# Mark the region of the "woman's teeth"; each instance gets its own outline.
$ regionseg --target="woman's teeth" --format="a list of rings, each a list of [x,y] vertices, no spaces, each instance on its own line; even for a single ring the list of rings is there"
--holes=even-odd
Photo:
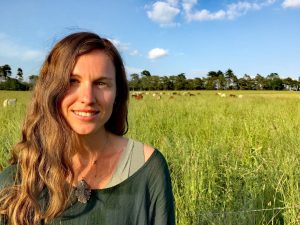
[[[97,112],[86,112],[74,111],[75,114],[79,116],[88,117],[95,115]]]

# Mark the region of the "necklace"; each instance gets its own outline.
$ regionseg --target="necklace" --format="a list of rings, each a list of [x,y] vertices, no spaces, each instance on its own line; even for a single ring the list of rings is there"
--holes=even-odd
[[[75,196],[76,196],[78,201],[85,204],[90,199],[91,193],[91,188],[84,177],[82,177],[78,184],[75,188]],[[94,160],[92,161],[92,165],[88,168],[93,169],[94,169],[93,167],[95,167],[95,173],[94,178],[95,180],[97,176],[97,167],[98,151],[97,153]],[[107,148],[109,140],[109,136],[107,133],[106,141],[104,149]]]
[[[91,189],[90,187],[84,178],[83,176],[82,178],[78,184],[75,188],[75,196],[76,196],[78,201],[85,204],[90,199],[91,193]],[[93,160],[93,163],[91,167],[96,167],[95,170],[95,174],[94,178],[98,177],[97,176],[97,159],[98,153],[95,160]]]
[[[90,198],[91,194],[91,190],[89,186],[83,178],[76,187],[75,190],[75,196],[76,196],[78,201],[85,204]]]

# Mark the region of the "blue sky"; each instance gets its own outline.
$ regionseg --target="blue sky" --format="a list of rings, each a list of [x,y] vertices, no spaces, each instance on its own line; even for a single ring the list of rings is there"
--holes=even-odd
[[[39,69],[45,57],[55,42],[70,33],[80,31],[92,31],[113,41],[120,51],[125,63],[128,74],[139,72],[145,69],[154,75],[176,75],[184,72],[188,78],[205,77],[208,71],[226,70],[230,67],[237,76],[241,77],[245,74],[254,76],[258,73],[265,76],[275,71],[282,77],[291,77],[297,80],[300,75],[300,0],[165,0],[157,1],[135,0],[50,0],[2,0],[1,5],[0,36],[0,65],[10,64],[14,75],[18,67],[22,68],[26,77],[32,74],[38,74]]]

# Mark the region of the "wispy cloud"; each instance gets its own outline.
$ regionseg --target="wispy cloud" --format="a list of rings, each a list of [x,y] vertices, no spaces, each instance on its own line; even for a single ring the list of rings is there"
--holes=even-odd
[[[282,4],[283,7],[286,8],[300,8],[300,0],[284,0]]]
[[[141,55],[139,51],[135,49],[136,50],[131,51],[129,54],[132,56],[140,56]]]
[[[226,16],[226,12],[222,10],[220,10],[216,12],[213,13],[205,9],[199,11],[197,11],[193,13],[188,12],[186,13],[186,17],[187,21],[196,21],[213,20],[217,20],[224,19]]]
[[[130,74],[137,73],[138,74],[142,72],[143,70],[144,69],[134,67],[126,66],[125,65],[126,72],[129,77]]]
[[[117,39],[108,38],[108,40],[112,42],[116,48],[120,51],[128,51],[129,49],[130,44],[128,43],[124,43]]]
[[[260,3],[255,2],[245,1],[241,2],[241,1],[234,3],[228,4],[225,9],[221,9],[215,12],[210,12],[210,11],[206,9],[198,10],[193,10],[193,7],[197,4],[197,0],[183,0],[183,3],[182,3],[185,14],[187,21],[197,21],[214,20],[235,19],[240,16],[245,14],[250,11],[260,10],[261,9],[274,3],[276,1],[274,0],[267,0],[259,2]]]
[[[142,56],[142,55],[139,50],[135,49],[132,48],[130,43],[126,43],[119,41],[121,40],[110,38],[108,38],[120,52],[125,52],[130,55],[133,56]]]
[[[195,7],[198,3],[198,0],[167,0],[165,1],[159,1],[155,2],[152,6],[152,10],[147,12],[148,16],[151,20],[160,24],[160,26],[179,24],[180,23],[175,23],[175,18],[180,15],[183,15],[188,22],[195,21],[221,20],[228,19],[230,20],[235,19],[240,16],[244,15],[250,11],[260,10],[262,8],[273,4],[276,0],[247,1],[239,1],[235,3],[228,4],[224,9],[220,9],[214,12],[207,9],[195,9]],[[300,0],[287,0],[284,2],[299,2]]]
[[[234,19],[237,17],[242,16],[240,15],[245,15],[248,11],[259,10],[261,9],[262,5],[258,4],[259,3],[243,2],[237,2],[239,3],[234,3],[227,6],[228,7],[226,13],[227,18],[230,19]]]
[[[177,6],[179,1],[180,0],[166,0],[167,3],[173,6]]]
[[[45,58],[46,52],[42,50],[34,49],[27,47],[13,41],[8,35],[1,33],[0,34],[0,49],[1,49],[0,53],[0,57],[7,58],[11,58],[18,59],[24,61],[41,61]]]
[[[151,59],[155,59],[168,55],[168,51],[164,49],[160,48],[153,48],[155,49],[151,49],[148,53],[148,58]]]
[[[151,10],[147,12],[148,17],[153,21],[158,23],[162,26],[172,26],[177,24],[174,21],[176,16],[180,13],[180,9],[176,7],[177,3],[177,1],[172,1],[170,0],[166,2],[158,1],[153,4]]]

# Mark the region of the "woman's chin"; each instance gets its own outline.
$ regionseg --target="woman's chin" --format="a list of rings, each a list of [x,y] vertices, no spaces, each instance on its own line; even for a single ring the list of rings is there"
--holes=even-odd
[[[82,135],[83,136],[88,135],[92,135],[100,132],[99,131],[99,130],[92,128],[81,128],[79,129],[73,129],[78,135]]]

